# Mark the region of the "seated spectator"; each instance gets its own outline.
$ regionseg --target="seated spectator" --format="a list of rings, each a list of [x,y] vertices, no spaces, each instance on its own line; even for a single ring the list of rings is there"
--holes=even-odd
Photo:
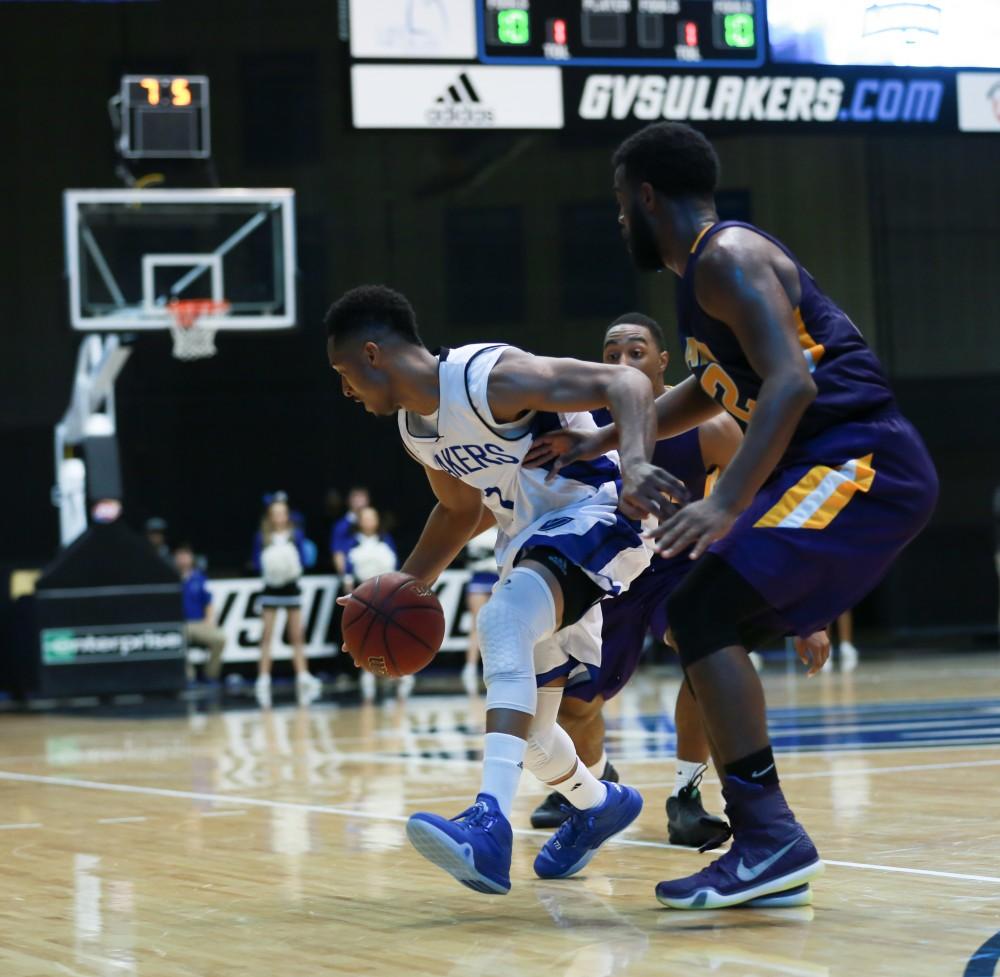
[[[174,563],[183,585],[182,596],[185,621],[185,634],[188,644],[206,648],[209,656],[203,673],[209,681],[218,681],[221,671],[222,657],[226,642],[225,632],[215,625],[212,604],[212,598],[207,586],[206,576],[195,564],[195,557],[192,547],[185,542],[174,548]],[[190,664],[188,668],[189,677],[194,677]]]

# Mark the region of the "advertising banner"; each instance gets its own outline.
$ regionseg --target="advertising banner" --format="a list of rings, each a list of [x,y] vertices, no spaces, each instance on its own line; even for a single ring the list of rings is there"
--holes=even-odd
[[[216,623],[225,630],[227,641],[223,659],[227,663],[254,662],[260,657],[258,649],[262,625],[256,599],[263,589],[260,579],[220,579],[208,581]],[[303,596],[302,615],[307,655],[311,657],[325,657],[340,653],[340,639],[335,620],[336,599],[341,593],[340,577],[332,575],[302,577],[300,584]],[[447,625],[443,651],[464,651],[468,634],[468,622],[463,599],[465,584],[470,575],[464,570],[450,570],[444,572],[435,586],[435,593],[442,604]],[[272,651],[273,657],[279,660],[291,659],[291,648],[284,642],[285,612],[278,608]]]

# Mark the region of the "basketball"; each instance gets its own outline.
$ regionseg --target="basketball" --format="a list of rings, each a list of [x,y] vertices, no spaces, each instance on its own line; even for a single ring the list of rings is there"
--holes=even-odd
[[[398,677],[414,674],[428,665],[442,644],[445,632],[445,617],[440,603],[432,591],[411,575],[399,572],[387,572],[368,580],[354,590],[345,606],[342,625],[344,644],[357,665],[379,676]]]

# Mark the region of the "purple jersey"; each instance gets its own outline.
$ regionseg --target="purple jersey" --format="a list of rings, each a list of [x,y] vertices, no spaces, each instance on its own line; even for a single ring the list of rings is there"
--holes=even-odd
[[[705,492],[706,470],[701,451],[698,429],[693,429],[680,435],[657,441],[654,448],[652,463],[670,473],[682,481],[688,489],[692,500],[703,499]],[[612,417],[607,409],[602,408],[591,412],[597,425],[605,426],[612,423]]]
[[[666,609],[667,599],[693,566],[686,550],[669,559],[653,555],[649,568],[632,582],[626,593],[601,601],[602,623],[602,654],[600,670],[567,685],[565,695],[590,701],[598,694],[607,700],[616,695],[634,674],[642,654],[647,632],[662,641],[669,627]],[[678,436],[661,440],[656,443],[652,460],[657,465],[683,481],[694,501],[705,496],[706,472],[697,428]],[[611,424],[611,415],[605,410],[592,412],[596,422],[602,425]]]
[[[799,341],[818,393],[802,417],[788,449],[793,456],[800,445],[833,426],[879,415],[894,408],[894,400],[880,364],[851,319],[820,289],[814,279],[779,241],[752,225],[736,221],[724,221],[711,226],[695,243],[677,293],[678,328],[685,342],[685,362],[707,394],[719,403],[745,430],[751,418],[761,386],[761,379],[752,369],[733,331],[724,323],[704,313],[695,298],[694,281],[698,260],[712,236],[729,227],[743,227],[766,238],[787,255],[797,268],[801,287],[801,303],[794,309]]]

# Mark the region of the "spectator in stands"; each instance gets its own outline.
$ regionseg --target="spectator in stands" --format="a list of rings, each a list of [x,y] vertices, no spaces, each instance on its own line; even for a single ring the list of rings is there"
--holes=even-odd
[[[204,669],[205,678],[215,683],[219,680],[226,639],[224,631],[214,623],[211,594],[208,590],[206,576],[196,565],[195,555],[190,543],[181,543],[175,549],[173,555],[174,563],[183,585],[182,593],[186,640],[188,644],[206,648],[209,657]],[[188,668],[189,678],[193,678],[193,670],[189,663]]]
[[[466,605],[470,618],[470,627],[465,664],[462,671],[462,682],[467,694],[472,695],[479,691],[478,678],[479,646],[477,624],[478,613],[489,598],[498,579],[498,570],[495,553],[498,531],[494,525],[469,541],[465,548],[466,568],[471,575],[466,587]]]
[[[259,672],[255,687],[258,704],[266,707],[271,705],[271,646],[277,609],[284,607],[287,613],[289,638],[292,645],[297,697],[300,704],[304,705],[316,699],[321,691],[321,683],[309,672],[304,648],[301,612],[301,590],[299,585],[304,563],[304,534],[292,522],[286,493],[278,492],[272,496],[254,540],[254,566],[263,575],[264,589],[259,601],[263,623],[260,651]]]
[[[342,590],[351,591],[357,582],[349,572],[347,564],[347,554],[355,543],[359,515],[362,510],[371,506],[370,493],[366,487],[356,486],[350,489],[348,496],[348,510],[333,526],[330,543],[332,560],[335,572],[343,578]],[[382,540],[395,549],[391,535],[383,532]]]
[[[152,547],[162,559],[169,563],[172,559],[166,536],[168,529],[168,524],[163,518],[155,516],[146,520],[144,528],[145,536]]]
[[[345,573],[356,586],[380,574],[397,570],[398,558],[394,544],[380,532],[380,515],[372,506],[366,506],[357,511],[356,526],[345,559]],[[360,677],[361,694],[364,701],[369,702],[374,699],[376,692],[376,675],[362,669]],[[399,681],[398,694],[402,699],[408,696],[414,685],[414,676],[406,676]]]

